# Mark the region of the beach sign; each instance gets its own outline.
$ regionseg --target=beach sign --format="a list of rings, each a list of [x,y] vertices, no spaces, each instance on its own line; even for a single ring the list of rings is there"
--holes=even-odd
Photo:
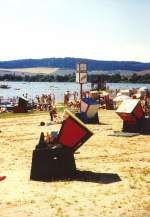
[[[77,63],[76,74],[76,82],[82,84],[87,82],[87,64],[85,63]]]

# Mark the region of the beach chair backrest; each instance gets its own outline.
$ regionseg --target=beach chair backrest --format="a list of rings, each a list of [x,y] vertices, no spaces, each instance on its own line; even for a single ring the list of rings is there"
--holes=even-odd
[[[144,115],[144,113],[141,105],[140,100],[134,99],[131,99],[123,101],[119,107],[116,111],[117,114],[125,121],[137,120],[141,119]]]
[[[67,113],[68,117],[63,121],[58,137],[57,142],[65,147],[69,148],[73,151],[75,151],[84,143],[93,135],[92,131],[88,128],[87,127],[80,119],[76,117],[73,113],[66,109],[65,112]]]
[[[24,97],[19,97],[19,103],[18,101],[19,106],[26,107],[28,103],[28,100]]]
[[[91,98],[84,98],[86,99],[82,99],[81,102],[81,112],[86,112],[87,117],[89,118],[93,118],[96,114],[98,111],[99,105],[96,100],[95,100]]]

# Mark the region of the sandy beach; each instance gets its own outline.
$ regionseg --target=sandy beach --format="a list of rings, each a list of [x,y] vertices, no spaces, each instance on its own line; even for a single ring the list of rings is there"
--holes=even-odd
[[[111,136],[112,132],[117,130],[121,131],[122,125],[122,121],[114,111],[99,110],[100,121],[100,125],[87,125],[95,133],[83,146],[78,149],[75,155],[77,169],[83,172],[83,180],[70,180],[47,182],[42,182],[30,180],[30,175],[32,156],[32,152],[38,142],[41,131],[47,132],[60,129],[60,124],[40,127],[40,121],[49,122],[49,114],[45,112],[37,113],[30,115],[28,114],[22,117],[0,118],[0,175],[7,175],[6,179],[0,182],[0,190],[1,194],[0,205],[0,217],[59,217],[115,217],[150,217],[150,135],[137,135],[133,137],[125,137]]]

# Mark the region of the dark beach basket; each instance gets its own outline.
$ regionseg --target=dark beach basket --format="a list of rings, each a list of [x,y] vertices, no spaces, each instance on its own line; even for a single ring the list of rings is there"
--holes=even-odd
[[[75,175],[76,171],[76,166],[74,156],[74,152],[94,134],[74,115],[69,111],[67,110],[65,111],[69,114],[67,119],[63,121],[60,131],[57,138],[56,144],[50,147],[43,146],[43,148],[37,148],[33,151],[32,158],[32,162],[30,178],[32,180],[55,180],[60,179],[69,178]]]

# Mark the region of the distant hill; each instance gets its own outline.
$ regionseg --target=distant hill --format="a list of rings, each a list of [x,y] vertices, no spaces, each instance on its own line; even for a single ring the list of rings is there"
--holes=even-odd
[[[83,62],[88,64],[88,70],[91,71],[100,71],[98,70],[107,71],[119,70],[136,71],[142,71],[150,69],[150,61],[149,63],[145,63],[132,61],[110,61],[94,60],[90,59],[76,58],[67,57],[65,58],[54,58],[34,59],[26,59],[18,60],[4,61],[0,61],[0,68],[7,69],[27,68],[38,67],[46,67],[64,69],[75,70],[76,68],[76,64],[79,62]]]

